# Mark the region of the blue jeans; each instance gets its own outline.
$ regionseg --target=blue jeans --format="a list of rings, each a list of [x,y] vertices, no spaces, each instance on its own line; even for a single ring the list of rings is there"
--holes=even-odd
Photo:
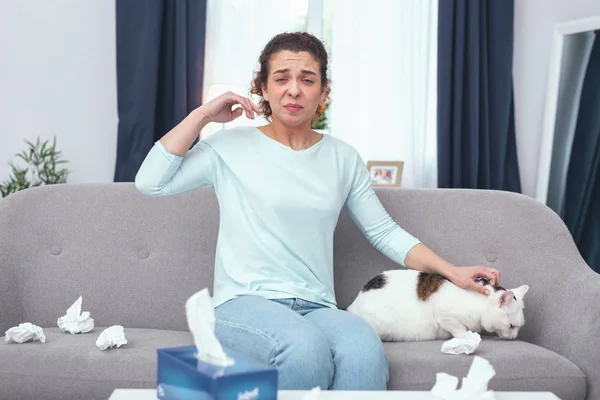
[[[388,378],[388,361],[380,338],[372,328],[358,316],[342,310],[334,309],[300,299],[269,300],[258,296],[240,296],[218,306],[215,310],[215,333],[226,351],[230,349],[274,366],[278,370],[279,388],[283,390],[308,390],[318,386],[323,390],[386,390]]]

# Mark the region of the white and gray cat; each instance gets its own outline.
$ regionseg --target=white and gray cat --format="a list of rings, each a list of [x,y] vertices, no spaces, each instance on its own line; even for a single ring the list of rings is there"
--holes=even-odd
[[[485,331],[496,334],[503,339],[513,339],[517,337],[519,330],[524,324],[524,297],[530,287],[526,285],[507,290],[499,286],[490,286],[485,278],[480,284],[487,286],[490,292],[488,296],[460,288],[441,275],[401,269],[386,271],[370,280],[362,289],[347,310],[361,317],[374,328],[383,341],[419,341],[454,338],[464,338],[468,331],[475,332]]]

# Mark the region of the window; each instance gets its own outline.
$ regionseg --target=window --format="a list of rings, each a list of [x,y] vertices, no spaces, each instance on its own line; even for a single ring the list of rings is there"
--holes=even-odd
[[[252,2],[239,0],[208,0],[207,39],[205,59],[205,101],[212,99],[228,89],[249,97],[249,87],[261,50],[271,37],[283,31],[307,31],[323,39],[330,58],[328,74],[332,80],[331,102],[320,125],[315,125],[355,147],[365,161],[402,161],[404,165],[402,182],[404,187],[437,187],[436,112],[437,102],[437,0],[379,0],[376,6],[363,0],[257,0]],[[261,125],[267,123],[263,118],[250,120],[243,116],[230,123],[206,128],[202,133],[203,138],[219,129],[242,125]]]

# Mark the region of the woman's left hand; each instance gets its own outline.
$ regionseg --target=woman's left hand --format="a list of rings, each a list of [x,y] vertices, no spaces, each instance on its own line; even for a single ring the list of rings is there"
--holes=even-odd
[[[489,279],[489,284],[493,286],[499,284],[500,278],[500,273],[497,269],[481,266],[468,266],[466,267],[454,267],[451,274],[447,277],[456,285],[467,290],[472,290],[485,295],[489,295],[489,290],[483,286],[475,282],[475,278],[482,277]]]

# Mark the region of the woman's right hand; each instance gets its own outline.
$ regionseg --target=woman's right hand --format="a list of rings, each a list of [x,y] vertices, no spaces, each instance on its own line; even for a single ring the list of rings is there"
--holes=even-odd
[[[255,114],[260,112],[259,108],[248,98],[239,95],[230,91],[229,91],[200,106],[198,110],[209,122],[227,123],[241,116],[244,111],[248,119],[255,119]],[[235,105],[241,105],[239,107],[232,109]]]

